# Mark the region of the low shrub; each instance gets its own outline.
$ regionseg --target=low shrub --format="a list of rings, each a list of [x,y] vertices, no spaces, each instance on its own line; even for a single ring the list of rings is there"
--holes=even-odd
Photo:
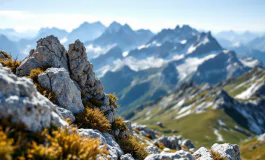
[[[50,91],[50,90],[45,88],[41,86],[40,85],[38,81],[38,77],[42,72],[43,74],[48,67],[49,69],[49,66],[45,66],[45,67],[33,69],[30,72],[30,76],[29,74],[28,78],[32,79],[32,80],[38,91],[39,92],[46,97],[52,102],[55,104],[58,104],[57,97],[56,99],[56,95],[55,93]]]
[[[156,145],[157,147],[162,150],[167,147],[162,143],[160,142],[157,144]]]
[[[53,160],[57,159],[61,160],[66,159],[92,160],[96,159],[96,155],[106,156],[108,153],[106,147],[99,148],[101,142],[97,139],[84,137],[78,134],[76,128],[69,129],[65,128],[57,129],[59,128],[52,127],[41,132],[32,133],[26,130],[25,125],[18,123],[17,124],[11,123],[11,119],[0,119],[0,135],[1,139],[0,144],[0,159],[7,160],[14,159],[47,160]]]
[[[147,134],[144,136],[150,139],[153,139],[151,135],[150,134]]]
[[[124,153],[128,153],[132,155],[134,158],[139,159],[145,159],[145,158],[148,154],[148,153],[145,148],[145,146],[138,141],[136,137],[130,135],[130,136],[117,139],[117,141],[119,144],[121,148],[124,152]]]
[[[13,146],[12,145],[14,140],[10,138],[9,139],[7,135],[3,130],[1,126],[0,128],[0,135],[1,139],[0,144],[0,159],[3,160],[12,160],[12,155],[14,151],[15,147]]]
[[[210,152],[212,155],[214,160],[226,160],[226,158],[218,153],[219,152],[216,152],[212,150],[210,150]]]
[[[101,102],[96,98],[93,97],[87,100],[85,99],[82,100],[83,105],[88,108],[92,108],[96,107],[100,108],[102,106],[102,102]],[[81,95],[83,98],[82,94],[81,92]]]
[[[0,59],[0,63],[5,67],[10,68],[11,71],[15,74],[16,73],[16,69],[20,66],[21,62],[19,62],[16,58],[15,60],[9,59]]]
[[[106,132],[111,129],[111,125],[107,118],[105,117],[104,112],[97,108],[93,109],[91,108],[87,108],[86,106],[85,110],[77,115],[74,124],[75,124],[79,127],[86,128],[90,128],[97,129],[102,132]]]
[[[70,129],[60,129],[56,131],[53,131],[51,135],[49,134],[45,135],[47,136],[48,145],[39,144],[39,146],[36,142],[32,142],[28,150],[28,154],[27,158],[36,160],[39,159],[51,160],[58,159],[71,159],[88,160],[92,160],[96,159],[97,155],[106,156],[108,153],[106,146],[101,148],[99,148],[99,147],[101,143],[99,139],[89,138],[83,137],[78,134],[75,128]]]
[[[1,53],[5,58],[10,59],[12,59],[11,55],[10,55],[4,51],[0,51],[0,55]]]
[[[89,99],[89,102],[95,106],[97,107],[101,107],[102,106],[102,102],[101,102],[96,98],[93,97]]]
[[[35,68],[37,69],[33,69],[30,71],[30,75],[27,77],[33,80],[34,84],[36,83],[40,83],[38,81],[38,76],[45,71],[40,68]]]
[[[116,117],[118,118],[115,118],[114,122],[112,124],[112,130],[116,130],[118,129],[121,131],[119,132],[123,132],[127,130],[128,130],[128,128],[126,124],[122,118],[120,117]]]
[[[110,102],[110,104],[114,106],[115,108],[119,108],[119,107],[116,103],[116,102],[118,99],[115,94],[116,93],[112,94],[108,94]]]
[[[0,119],[0,125],[3,130],[4,131],[5,131],[9,139],[12,139],[13,143],[12,144],[13,148],[12,155],[12,159],[19,159],[17,158],[23,156],[27,155],[27,150],[28,144],[30,141],[34,141],[37,143],[44,143],[45,141],[45,137],[39,132],[33,133],[26,130],[26,126],[22,123],[16,123],[16,124],[11,122],[11,117],[10,117],[6,119]],[[6,148],[11,147],[7,145]],[[0,144],[2,142],[2,138],[1,137],[1,141]]]

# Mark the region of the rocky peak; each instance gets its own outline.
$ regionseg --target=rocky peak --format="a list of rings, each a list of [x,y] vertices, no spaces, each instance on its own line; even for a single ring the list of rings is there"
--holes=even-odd
[[[234,103],[235,105],[235,100],[231,97],[230,97],[226,91],[222,90],[220,90],[217,94],[214,100],[212,101],[214,101],[216,105],[215,108],[220,108],[229,107],[233,107]]]
[[[118,32],[118,30],[123,26],[121,24],[115,21],[113,22],[109,25],[109,26],[106,31],[111,33],[114,32]]]
[[[56,37],[52,35],[50,36],[45,37],[47,38],[41,38],[41,39],[37,41],[37,44],[36,49],[31,51],[30,55],[23,60],[21,65],[17,68],[16,74],[19,76],[24,76],[29,75],[31,70],[37,68],[50,66],[58,68],[64,68],[68,70],[67,58],[67,54],[65,49],[63,45],[60,44],[60,42],[57,37]]]
[[[210,32],[207,33],[203,32],[199,34],[198,33],[196,41],[191,45],[187,52],[188,55],[193,56],[205,55],[210,53],[213,52],[218,52],[222,50],[222,48],[215,38],[213,38]]]

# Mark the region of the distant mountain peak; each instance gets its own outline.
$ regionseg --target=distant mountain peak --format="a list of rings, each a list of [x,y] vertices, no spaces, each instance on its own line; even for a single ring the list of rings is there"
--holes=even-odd
[[[182,29],[194,29],[189,26],[190,25],[185,24],[182,26]]]
[[[82,25],[81,23],[77,29],[82,28],[87,28],[93,26],[98,26],[100,27],[104,26],[105,27],[100,21],[92,22],[91,23],[86,21],[82,23]]]
[[[179,30],[181,28],[179,27],[181,26],[177,25],[174,30]]]
[[[85,21],[76,28],[69,34],[68,39],[70,41],[76,41],[74,40],[79,39],[84,42],[92,40],[99,37],[105,30],[106,28],[102,23],[98,21],[90,23]]]

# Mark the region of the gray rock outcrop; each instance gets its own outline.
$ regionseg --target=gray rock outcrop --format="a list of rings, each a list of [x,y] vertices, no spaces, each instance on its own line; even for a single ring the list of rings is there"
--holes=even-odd
[[[11,116],[11,121],[15,123],[20,123],[20,122],[24,123],[27,128],[27,130],[35,132],[36,131],[40,131],[44,128],[48,128],[52,125],[60,127],[69,125],[64,121],[60,115],[56,113],[56,108],[57,106],[52,103],[45,97],[40,94],[36,89],[34,85],[30,79],[24,77],[22,78],[18,77],[12,73],[9,69],[4,67],[0,63],[0,89],[1,87],[0,94],[0,118],[10,118]]]
[[[134,160],[134,159],[131,154],[124,154],[126,155],[122,155],[120,159],[121,160]]]
[[[140,125],[134,124],[133,123],[132,128],[134,128],[141,132],[141,135],[146,136],[147,134],[151,136],[152,139],[155,139],[157,135],[157,132],[151,129],[149,129],[144,125]]]
[[[159,154],[160,152],[158,148],[154,146],[150,146],[146,147],[147,152],[150,154]]]
[[[133,135],[133,129],[130,121],[128,120],[126,121],[124,121],[128,128],[128,130],[129,134]]]
[[[219,153],[220,155],[225,157],[228,160],[241,160],[240,155],[240,151],[238,145],[225,143],[226,144],[216,144],[218,143],[215,144],[211,147],[212,151]]]
[[[56,112],[64,118],[62,119],[68,119],[71,123],[75,121],[75,117],[72,112],[66,109],[60,107],[56,107]]]
[[[84,107],[81,98],[81,93],[78,89],[75,84],[71,79],[67,70],[63,68],[48,68],[46,71],[38,76],[38,80],[41,86],[47,89],[48,89],[56,95],[56,99],[59,105],[64,108],[71,111],[71,112],[75,114],[80,112],[84,110]]]
[[[183,146],[187,147],[189,149],[195,148],[191,141],[188,139],[186,139],[182,141],[181,144]]]
[[[168,137],[166,136],[162,136],[160,137],[156,140],[154,142],[155,145],[160,146],[158,145],[162,144],[166,147],[172,149],[181,149],[180,142],[181,144],[181,140],[176,136],[172,136]]]
[[[76,81],[83,92],[88,94],[89,96],[93,96],[98,98],[99,99],[104,98],[104,88],[100,80],[99,80],[95,77],[95,73],[93,71],[93,66],[87,59],[86,50],[83,43],[82,43],[78,40],[77,39],[74,43],[69,45],[68,58],[69,56],[69,69],[71,74],[71,78]]]
[[[67,60],[67,54],[65,49],[64,46],[60,44],[60,42],[57,37],[55,37],[52,35],[41,39],[37,41],[37,44],[36,49],[31,51],[28,57],[25,58],[17,69],[16,73],[18,76],[22,76],[29,75],[31,70],[36,68],[45,67],[49,66],[57,68],[63,68],[68,69]]]
[[[204,147],[199,148],[195,153],[194,151],[193,155],[196,159],[197,160],[214,160],[212,155],[209,150]]]
[[[174,153],[166,153],[156,154],[152,154],[146,157],[145,160],[178,160],[176,159],[183,160],[195,160],[193,156],[192,157],[191,153],[183,151],[184,150],[179,150],[181,151],[178,151]]]
[[[157,126],[161,127],[162,129],[163,125],[162,122],[157,122]]]
[[[114,160],[118,160],[118,158],[124,154],[117,142],[116,142],[110,134],[106,133],[101,133],[100,131],[91,129],[78,129],[79,134],[80,134],[87,137],[98,138],[101,142],[101,146],[107,145],[107,149],[109,152],[109,158],[110,158]]]
[[[82,102],[82,100],[89,101],[89,99],[94,98],[102,102],[102,107],[101,107],[109,121],[112,123],[116,115],[114,106],[110,105],[108,95],[104,93],[104,88],[101,82],[95,75],[93,71],[93,66],[87,59],[86,50],[83,43],[77,40],[72,44],[69,45],[69,49],[67,52],[64,47],[64,46],[60,44],[58,38],[52,35],[44,38],[40,39],[37,43],[36,49],[31,51],[29,56],[24,59],[21,64],[16,70],[16,74],[20,76],[24,76],[29,75],[31,70],[37,68],[62,68],[60,69],[48,69],[44,75],[40,75],[39,80],[42,86],[44,86],[56,93],[56,97],[60,106],[69,110],[75,114],[79,112],[84,109]],[[49,76],[52,75],[53,81],[49,82],[50,79]],[[63,81],[60,83],[58,82]]]

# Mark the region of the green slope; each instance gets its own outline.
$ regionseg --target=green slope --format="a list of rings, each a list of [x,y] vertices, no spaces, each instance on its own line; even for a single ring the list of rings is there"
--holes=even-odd
[[[192,140],[196,147],[204,146],[209,147],[214,143],[218,142],[225,142],[238,144],[249,137],[255,135],[249,127],[249,119],[242,115],[240,107],[245,107],[245,102],[251,99],[261,99],[264,97],[252,97],[246,100],[235,100],[235,96],[244,91],[254,84],[263,82],[265,79],[265,70],[261,68],[256,68],[239,77],[211,86],[204,84],[198,86],[194,84],[187,84],[182,86],[173,93],[158,100],[148,104],[141,105],[135,110],[124,115],[133,122],[147,125],[148,127],[159,131],[166,135],[181,135],[185,138],[188,138]],[[219,105],[219,101],[220,99],[224,101],[225,106]],[[157,122],[162,122],[163,126],[162,128],[156,125]],[[263,110],[260,112],[264,112],[264,108]],[[220,141],[220,138],[224,140]]]

